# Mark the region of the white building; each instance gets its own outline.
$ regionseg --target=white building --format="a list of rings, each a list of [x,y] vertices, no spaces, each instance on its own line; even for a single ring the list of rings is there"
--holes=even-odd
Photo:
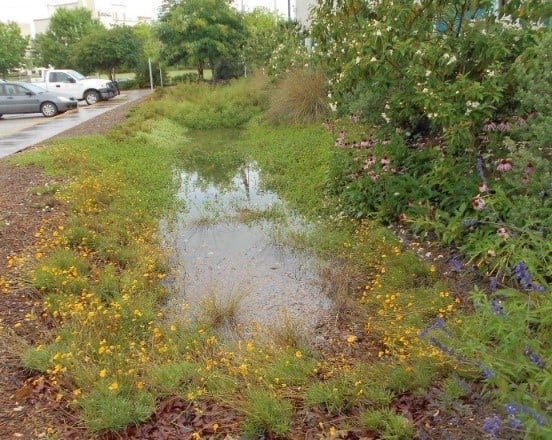
[[[140,22],[150,22],[154,20],[154,17],[144,17],[146,16],[134,17],[130,16],[127,11],[127,0],[49,0],[47,6],[47,17],[34,20],[34,34],[44,33],[48,28],[50,20],[53,14],[60,8],[72,9],[79,8],[86,8],[92,12],[92,17],[98,19],[107,27],[111,27],[119,25],[134,25]]]
[[[296,20],[300,23],[307,28],[310,24],[310,19],[311,21],[310,12],[311,8],[317,4],[316,0],[296,0],[296,6],[295,4],[296,14]]]

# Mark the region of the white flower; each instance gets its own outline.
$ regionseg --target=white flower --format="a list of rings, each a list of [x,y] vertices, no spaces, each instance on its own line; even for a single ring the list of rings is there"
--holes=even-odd
[[[430,76],[432,72],[429,70],[427,70],[425,74],[426,77]]]
[[[457,58],[453,55],[449,60],[447,63],[447,65],[450,65],[456,62],[457,60]]]
[[[377,59],[374,55],[370,60],[370,62],[376,62],[377,60]]]
[[[355,61],[357,65],[358,64],[359,64],[361,60],[361,57],[359,56],[357,56]]]
[[[376,34],[377,37],[381,37],[382,35],[381,31],[379,29],[376,33]]]
[[[382,112],[381,115],[384,120],[388,123],[392,120],[387,116],[385,112]]]
[[[337,110],[337,103],[334,102],[329,104],[331,111],[336,112]]]

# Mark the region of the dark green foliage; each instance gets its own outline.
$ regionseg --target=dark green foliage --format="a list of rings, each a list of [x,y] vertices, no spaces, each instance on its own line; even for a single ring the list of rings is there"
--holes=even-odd
[[[5,77],[9,69],[19,67],[24,57],[28,42],[27,38],[22,36],[18,25],[13,22],[4,23],[0,21],[0,75]]]
[[[45,33],[37,35],[34,41],[33,47],[35,55],[35,64],[42,66],[46,66],[51,65],[58,68],[77,68],[78,64],[76,60],[77,50],[77,43],[84,40],[93,33],[105,29],[103,25],[98,19],[92,18],[91,11],[85,8],[68,9],[66,8],[58,8],[50,20],[49,28]]]

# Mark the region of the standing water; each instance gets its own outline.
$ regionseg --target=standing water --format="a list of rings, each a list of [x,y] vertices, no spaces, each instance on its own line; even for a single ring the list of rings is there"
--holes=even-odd
[[[197,172],[181,172],[182,183],[179,195],[188,207],[166,235],[174,254],[178,275],[175,280],[177,294],[169,303],[172,319],[186,318],[200,312],[202,303],[207,299],[214,300],[222,304],[233,302],[238,305],[235,320],[245,326],[259,324],[264,327],[278,327],[291,324],[307,333],[314,328],[330,305],[328,298],[320,291],[319,262],[312,256],[282,244],[275,237],[275,231],[280,230],[285,220],[269,220],[267,213],[283,207],[276,193],[261,190],[259,171],[255,165],[250,163],[243,166],[236,172],[229,185],[216,185],[209,182],[205,183]],[[244,221],[248,214],[258,220]]]

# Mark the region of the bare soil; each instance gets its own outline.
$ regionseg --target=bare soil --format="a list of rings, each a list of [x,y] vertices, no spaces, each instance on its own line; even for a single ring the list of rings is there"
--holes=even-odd
[[[56,386],[23,367],[20,356],[25,347],[47,337],[49,329],[46,321],[27,320],[28,314],[41,315],[40,294],[27,283],[17,281],[26,274],[14,272],[9,263],[10,256],[24,254],[34,240],[36,231],[43,223],[54,225],[63,224],[64,211],[52,201],[52,197],[37,190],[47,184],[57,183],[36,168],[11,166],[4,160],[0,160],[0,266],[0,277],[13,282],[7,293],[0,288],[0,439],[100,439],[105,440],[128,439],[190,439],[194,431],[201,431],[204,438],[239,439],[241,417],[236,410],[220,404],[206,402],[195,408],[179,398],[171,398],[159,403],[157,411],[147,423],[124,431],[95,437],[86,432],[73,410],[56,398],[57,392]],[[417,439],[471,439],[483,436],[479,428],[483,415],[489,411],[482,401],[478,401],[478,392],[474,389],[473,398],[465,402],[462,415],[444,414],[433,404],[432,391],[426,396],[403,395],[394,402],[395,409],[411,419],[418,429]],[[291,439],[318,439],[327,438],[320,427],[339,423],[339,418],[320,411],[297,408],[299,414],[294,423]],[[124,120],[134,102],[115,108],[56,137],[67,137],[103,133]],[[349,307],[346,318],[339,326],[329,325],[323,329],[327,341],[342,341],[345,335],[358,332],[362,356],[368,360],[378,351],[371,341],[362,338],[361,326],[355,326],[355,318]],[[351,431],[339,433],[338,439],[377,439],[376,433],[368,431],[357,432]],[[220,426],[219,431],[227,433],[221,437],[210,429],[215,421]],[[467,287],[462,280],[454,280],[461,291]],[[47,142],[31,148],[49,148]],[[327,355],[331,357],[332,347],[326,347]],[[50,435],[51,429],[55,427],[55,435]]]

